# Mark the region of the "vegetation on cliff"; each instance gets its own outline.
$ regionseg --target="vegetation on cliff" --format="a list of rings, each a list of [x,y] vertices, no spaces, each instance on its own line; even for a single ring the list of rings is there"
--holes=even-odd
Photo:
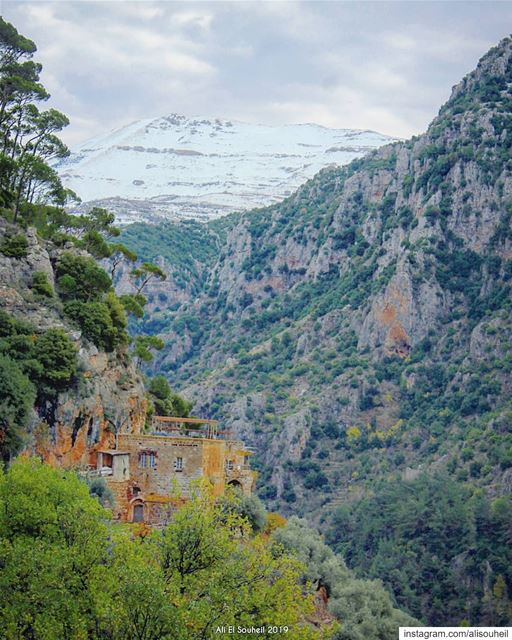
[[[327,537],[332,545],[361,576],[379,578],[393,591],[398,606],[420,619],[428,619],[435,626],[447,621],[485,620],[496,627],[509,624],[512,612],[506,585],[511,582],[512,552],[509,539],[510,523],[512,519],[512,502],[509,495],[489,500],[483,491],[473,492],[465,485],[452,479],[445,472],[431,476],[423,475],[412,481],[381,482],[373,494],[352,505],[337,507]],[[467,611],[467,618],[461,619],[461,611]]]
[[[336,548],[347,550],[349,565],[367,577],[381,575],[401,606],[426,621],[484,623],[510,618],[511,578],[498,559],[507,540],[506,527],[499,526],[496,535],[484,536],[479,513],[492,513],[510,493],[512,465],[511,349],[512,205],[511,116],[512,40],[507,38],[483,57],[476,69],[461,82],[424,135],[383,148],[347,166],[324,170],[283,202],[268,208],[225,218],[220,229],[210,223],[202,241],[209,247],[212,233],[220,251],[217,258],[203,261],[200,281],[193,279],[194,292],[178,302],[158,304],[141,326],[166,336],[167,344],[153,363],[205,414],[232,424],[258,452],[259,493],[274,508],[305,516],[326,527]],[[411,530],[391,534],[388,521],[366,519],[364,510],[374,501],[399,514],[403,491],[409,496],[411,512],[434,516],[438,525],[429,529],[429,547],[420,522],[407,521]],[[436,475],[441,470],[466,499],[464,533],[458,546],[449,541],[454,512],[445,500],[435,510]],[[145,241],[157,257],[161,232],[167,237],[184,235],[184,225],[148,229]],[[448,570],[438,585],[428,565],[446,542]],[[384,562],[387,547],[397,564],[409,535],[412,561],[396,569]],[[363,561],[362,532],[377,527],[370,561]],[[427,489],[413,493],[415,478],[424,473]],[[508,613],[498,615],[491,601],[495,584],[502,600],[495,607]],[[177,259],[168,255],[170,273],[185,260],[186,253]],[[466,599],[452,587],[458,582],[472,592]],[[343,515],[332,517],[340,504],[345,505]],[[413,567],[425,577],[413,580]],[[510,522],[509,510],[499,511]]]
[[[68,123],[67,117],[52,109],[44,111],[39,108],[50,96],[40,82],[41,65],[31,60],[37,46],[18,33],[14,27],[0,18],[0,261],[0,276],[3,286],[0,295],[0,366],[2,393],[0,404],[0,458],[6,462],[31,441],[37,428],[51,432],[55,441],[60,406],[73,396],[72,420],[67,413],[66,422],[74,422],[71,444],[75,444],[78,430],[98,417],[86,412],[97,411],[108,422],[126,422],[130,402],[142,404],[131,393],[141,383],[130,364],[131,353],[139,361],[152,360],[151,350],[164,344],[155,336],[138,336],[129,353],[128,315],[141,316],[146,302],[143,291],[152,279],[166,279],[159,267],[147,261],[132,268],[132,292],[117,297],[111,284],[120,257],[133,263],[137,256],[120,242],[110,242],[120,235],[112,214],[103,209],[93,208],[82,215],[71,215],[62,207],[77,196],[64,188],[50,162],[69,153],[57,135]],[[94,372],[94,349],[107,355],[106,375],[111,370],[112,383],[105,385]],[[160,399],[160,410],[172,411],[181,402],[182,415],[188,411],[190,405],[170,392]],[[111,257],[111,274],[107,274],[96,260]],[[91,384],[91,378],[97,378],[97,387]],[[123,401],[117,397],[128,391]],[[115,384],[118,378],[124,381],[122,385]]]
[[[18,320],[0,309],[0,457],[5,463],[22,448],[26,430],[32,409],[37,400],[42,401],[46,398],[53,397],[64,390],[74,382],[76,373],[76,349],[70,337],[61,328],[51,328],[40,334],[31,323]]]

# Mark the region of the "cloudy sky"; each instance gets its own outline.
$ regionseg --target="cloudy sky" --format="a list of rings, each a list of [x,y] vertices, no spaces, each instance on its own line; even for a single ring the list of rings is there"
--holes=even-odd
[[[512,30],[512,2],[383,2],[276,2],[188,2],[115,1],[95,2],[0,0],[1,15],[38,44],[38,60],[44,64],[43,82],[52,94],[51,105],[66,113],[72,121],[63,138],[71,145],[137,119],[180,113],[267,123],[315,122],[326,126],[371,129],[403,138],[422,132],[450,93],[451,86],[475,66],[480,56]]]

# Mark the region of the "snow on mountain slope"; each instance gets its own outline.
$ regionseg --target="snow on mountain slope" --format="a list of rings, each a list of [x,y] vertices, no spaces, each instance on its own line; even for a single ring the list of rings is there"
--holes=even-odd
[[[93,202],[114,211],[120,224],[141,220],[152,222],[185,216],[200,219],[208,219],[236,211],[267,205],[280,200],[329,163],[341,165],[395,139],[375,132],[345,129],[330,129],[314,124],[271,126],[216,119],[194,118],[174,114],[166,117],[137,121],[123,128],[85,142],[68,157],[55,165],[65,185],[73,190],[87,203]]]

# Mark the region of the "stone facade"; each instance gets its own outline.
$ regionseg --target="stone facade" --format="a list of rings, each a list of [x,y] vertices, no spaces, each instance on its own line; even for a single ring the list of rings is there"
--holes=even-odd
[[[214,495],[223,495],[228,485],[236,486],[245,494],[251,493],[256,473],[249,469],[250,452],[241,442],[221,438],[209,432],[209,437],[204,437],[200,434],[189,435],[119,434],[116,449],[96,451],[96,467],[98,474],[105,478],[115,497],[114,517],[122,521],[135,522],[145,522],[149,524],[165,524],[176,508],[190,496],[191,483],[203,478],[212,483]]]

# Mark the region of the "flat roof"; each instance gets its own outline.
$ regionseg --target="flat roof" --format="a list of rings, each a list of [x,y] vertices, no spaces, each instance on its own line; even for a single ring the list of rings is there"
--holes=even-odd
[[[174,436],[167,434],[136,434],[131,433],[127,434],[119,434],[119,439],[150,439],[155,438],[162,439],[170,443],[171,442],[188,441],[196,443],[206,442],[211,443],[211,442],[222,443],[239,446],[240,449],[247,450],[248,448],[242,441],[238,440],[219,438],[212,438],[185,436]]]
[[[186,436],[174,436],[167,434],[158,434],[153,433],[149,434],[119,434],[119,439],[153,439],[158,438],[170,443],[175,443],[181,441],[193,442],[197,444],[204,442],[210,442],[225,443],[229,441],[219,438],[213,438]]]
[[[219,421],[217,420],[206,419],[196,418],[185,418],[169,416],[153,416],[152,420],[154,421],[172,423],[180,424],[213,425],[217,425]]]
[[[98,453],[113,455],[129,455],[130,452],[128,451],[112,450],[97,450],[97,454]]]

